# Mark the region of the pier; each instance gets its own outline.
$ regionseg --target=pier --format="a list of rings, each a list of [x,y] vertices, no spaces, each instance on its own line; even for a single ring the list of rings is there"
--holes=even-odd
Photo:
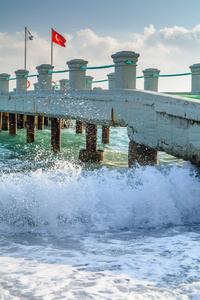
[[[115,72],[108,75],[109,89],[105,90],[99,89],[91,89],[90,80],[86,80],[87,60],[75,59],[67,62],[69,75],[69,81],[65,80],[60,82],[60,90],[52,89],[52,80],[53,66],[45,64],[36,67],[38,74],[38,85],[36,90],[27,91],[28,70],[16,70],[16,92],[9,92],[9,74],[4,73],[0,74],[0,108],[1,116],[0,121],[2,129],[9,129],[10,133],[16,134],[17,115],[27,116],[27,142],[34,142],[35,136],[35,116],[51,118],[52,144],[52,149],[55,153],[60,151],[61,119],[72,119],[77,120],[77,132],[83,133],[83,122],[86,128],[86,149],[80,150],[80,160],[87,161],[103,161],[103,151],[97,148],[97,126],[102,125],[104,133],[103,134],[105,141],[109,142],[109,126],[120,126],[127,127],[127,133],[130,140],[129,147],[129,167],[134,166],[138,163],[142,165],[155,165],[158,160],[158,151],[162,151],[200,166],[200,99],[186,97],[170,94],[158,93],[158,81],[160,71],[154,68],[144,70],[144,90],[136,90],[136,68],[139,54],[131,51],[123,51],[112,54]],[[190,65],[191,75],[191,90],[187,95],[200,95],[200,64]],[[42,125],[45,120],[41,119]]]

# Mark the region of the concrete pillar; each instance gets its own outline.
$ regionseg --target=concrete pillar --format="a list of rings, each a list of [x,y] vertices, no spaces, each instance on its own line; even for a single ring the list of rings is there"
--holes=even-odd
[[[144,146],[146,145],[138,144],[132,140],[129,142],[128,161],[128,166],[131,167],[136,167],[138,163],[139,164],[143,166],[147,165],[151,165],[152,166],[158,164],[159,160],[159,152],[156,150],[150,147]],[[143,71],[144,77],[144,88],[145,90],[149,90],[157,92],[158,90],[158,77],[154,77],[151,75],[159,75],[160,71],[160,70],[152,68],[150,68]]]
[[[44,124],[45,126],[49,126],[49,117],[44,117]]]
[[[55,153],[59,153],[61,149],[61,119],[53,118],[51,120],[51,143],[52,151]]]
[[[102,143],[106,144],[110,143],[110,126],[103,125],[102,128]]]
[[[15,71],[16,77],[16,92],[27,91],[27,77],[23,77],[26,76],[27,76],[29,72],[28,71],[23,69],[18,69],[20,70]],[[25,128],[25,115],[19,113],[17,122],[18,124],[18,128],[23,129],[21,128]]]
[[[52,73],[48,73],[48,72],[53,70],[54,67],[52,65],[48,64],[43,64],[41,65],[36,67],[36,70],[37,68],[39,74],[38,83],[39,89],[46,90],[50,90],[52,87]]]
[[[86,67],[88,62],[82,59],[74,59],[72,60],[67,62],[69,69],[69,89],[73,91],[82,89],[86,89],[86,71],[85,69],[81,69],[81,67]],[[76,133],[78,133],[82,134],[83,132],[83,123],[82,126],[79,119],[77,122],[76,120]]]
[[[82,59],[74,59],[72,60],[67,62],[69,69],[69,89],[72,90],[76,90],[85,89],[86,87],[86,78],[85,73],[86,75],[86,71],[85,69],[81,69],[81,67],[86,67],[88,62]]]
[[[5,93],[9,92],[9,81],[10,75],[6,73],[1,73],[0,76],[0,93]],[[9,130],[9,114],[7,113],[3,113],[2,118],[2,130],[7,130],[5,131]]]
[[[93,78],[92,76],[86,76],[86,90],[91,90],[92,88],[92,82],[90,82],[94,79]]]
[[[158,90],[158,78],[160,77],[155,77],[151,75],[159,75],[160,71],[160,70],[153,68],[149,68],[144,70],[143,69],[144,79],[144,90],[148,90],[157,92]]]
[[[35,142],[35,116],[27,115],[27,143],[30,143]]]
[[[60,90],[66,90],[66,92],[69,88],[69,80],[67,79],[62,79],[58,81],[60,82]]]
[[[44,117],[42,116],[38,116],[38,130],[44,130]]]
[[[115,73],[114,72],[112,73],[107,74],[108,80],[108,89],[114,89],[115,87]]]
[[[86,126],[86,150],[80,150],[79,155],[79,157],[80,161],[85,162],[102,162],[104,159],[104,151],[102,150],[97,150],[97,140],[98,130],[98,126],[94,124],[91,124],[87,123]]]
[[[28,71],[23,69],[18,69],[20,70],[15,71],[16,77],[17,78],[16,81],[16,89],[17,93],[19,91],[27,91],[27,77],[23,77],[26,76],[27,76],[29,72]]]
[[[190,67],[192,75],[191,82],[191,94],[194,95],[199,95],[200,93],[200,64],[195,64],[191,66]]]
[[[17,134],[17,114],[9,113],[9,133],[12,134]]]
[[[6,73],[1,73],[0,76],[0,93],[4,93],[9,92],[9,80],[8,80],[10,77],[10,75]]]
[[[142,166],[150,165],[153,166],[157,164],[158,164],[158,157],[157,152],[156,150],[141,144],[139,144],[131,140],[129,143],[128,160],[128,164],[129,168],[132,167],[136,167],[137,165],[138,164]]]
[[[138,60],[139,54],[132,51],[122,51],[116,53],[111,56],[113,59],[115,66],[115,89],[135,89],[136,87],[136,63]]]

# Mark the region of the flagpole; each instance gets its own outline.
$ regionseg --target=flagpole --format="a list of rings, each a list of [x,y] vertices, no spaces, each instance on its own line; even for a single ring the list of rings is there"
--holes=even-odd
[[[24,64],[24,68],[26,71],[26,39],[27,27],[25,27],[25,53]]]
[[[53,28],[51,28],[51,65],[53,65]]]

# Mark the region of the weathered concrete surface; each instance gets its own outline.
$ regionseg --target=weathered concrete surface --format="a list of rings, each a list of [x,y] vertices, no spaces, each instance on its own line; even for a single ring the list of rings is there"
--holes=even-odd
[[[200,100],[146,91],[118,89],[116,90],[90,90],[68,91],[35,91],[11,93],[4,93],[0,95],[0,111],[20,114],[37,115],[67,119],[74,119],[93,124],[127,126],[129,138],[134,141],[158,150],[161,150],[178,157],[189,160],[193,163],[200,165]]]

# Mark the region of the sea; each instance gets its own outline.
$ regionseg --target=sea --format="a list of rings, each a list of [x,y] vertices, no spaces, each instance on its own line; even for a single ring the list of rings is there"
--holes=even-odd
[[[159,152],[159,165],[143,167],[139,165],[135,168],[128,168],[128,138],[126,128],[112,127],[110,144],[105,145],[101,143],[101,127],[98,128],[98,149],[104,150],[105,160],[102,164],[85,164],[78,162],[79,149],[85,149],[85,135],[76,134],[72,122],[72,128],[63,128],[61,136],[61,153],[55,155],[51,150],[51,131],[49,126],[42,130],[36,130],[36,142],[30,144],[26,144],[26,129],[18,129],[17,135],[11,135],[5,131],[0,132],[0,300],[29,300],[77,299],[136,300],[153,299],[200,300],[200,170],[189,162],[170,156],[163,152]]]

